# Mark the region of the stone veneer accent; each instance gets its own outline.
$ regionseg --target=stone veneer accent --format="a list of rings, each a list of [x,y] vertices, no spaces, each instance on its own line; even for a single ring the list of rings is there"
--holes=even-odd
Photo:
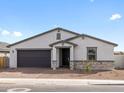
[[[72,61],[70,61],[70,70],[74,70],[74,62]]]
[[[52,70],[56,70],[57,66],[57,61],[56,60],[52,60],[51,67],[54,69]]]
[[[94,70],[112,70],[114,67],[114,61],[109,61],[105,60],[107,61],[97,61],[93,62],[85,61],[75,61],[73,62],[74,66],[74,69],[81,69],[79,70],[83,69],[82,70],[86,68],[86,65],[91,64],[91,69]]]

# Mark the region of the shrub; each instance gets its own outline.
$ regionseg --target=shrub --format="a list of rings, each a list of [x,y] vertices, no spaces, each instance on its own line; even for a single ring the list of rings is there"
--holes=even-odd
[[[87,72],[91,72],[92,70],[92,63],[89,63],[89,62],[85,65],[84,70]]]

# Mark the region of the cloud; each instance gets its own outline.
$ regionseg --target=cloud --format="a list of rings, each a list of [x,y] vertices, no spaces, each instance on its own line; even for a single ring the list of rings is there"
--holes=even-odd
[[[10,35],[10,32],[6,30],[2,30],[1,34],[5,36],[8,35]]]
[[[10,36],[21,37],[22,35],[22,33],[17,31],[9,31],[5,29],[0,28],[0,35],[5,36]]]
[[[14,33],[13,31],[13,35],[17,37],[23,36],[22,35],[22,33],[20,32],[15,31]]]
[[[113,14],[110,18],[110,20],[114,21],[115,20],[121,19],[122,17],[120,14],[116,13],[117,14]]]
[[[60,27],[60,25],[59,24],[55,24],[54,27]]]
[[[91,0],[89,1],[93,3],[95,1],[96,0]]]

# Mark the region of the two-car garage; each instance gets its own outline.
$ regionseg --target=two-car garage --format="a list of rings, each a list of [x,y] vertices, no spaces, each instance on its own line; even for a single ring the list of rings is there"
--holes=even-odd
[[[34,67],[49,68],[51,65],[51,50],[17,50],[17,67]]]

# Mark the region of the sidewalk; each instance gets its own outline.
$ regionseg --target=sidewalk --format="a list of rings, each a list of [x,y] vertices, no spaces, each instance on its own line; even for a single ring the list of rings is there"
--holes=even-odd
[[[14,78],[1,78],[0,80],[0,84],[17,84],[21,85],[19,84],[33,85],[37,84],[54,85],[52,84],[59,85],[124,85],[124,80],[96,80],[84,79],[80,80],[82,79],[28,79]]]

